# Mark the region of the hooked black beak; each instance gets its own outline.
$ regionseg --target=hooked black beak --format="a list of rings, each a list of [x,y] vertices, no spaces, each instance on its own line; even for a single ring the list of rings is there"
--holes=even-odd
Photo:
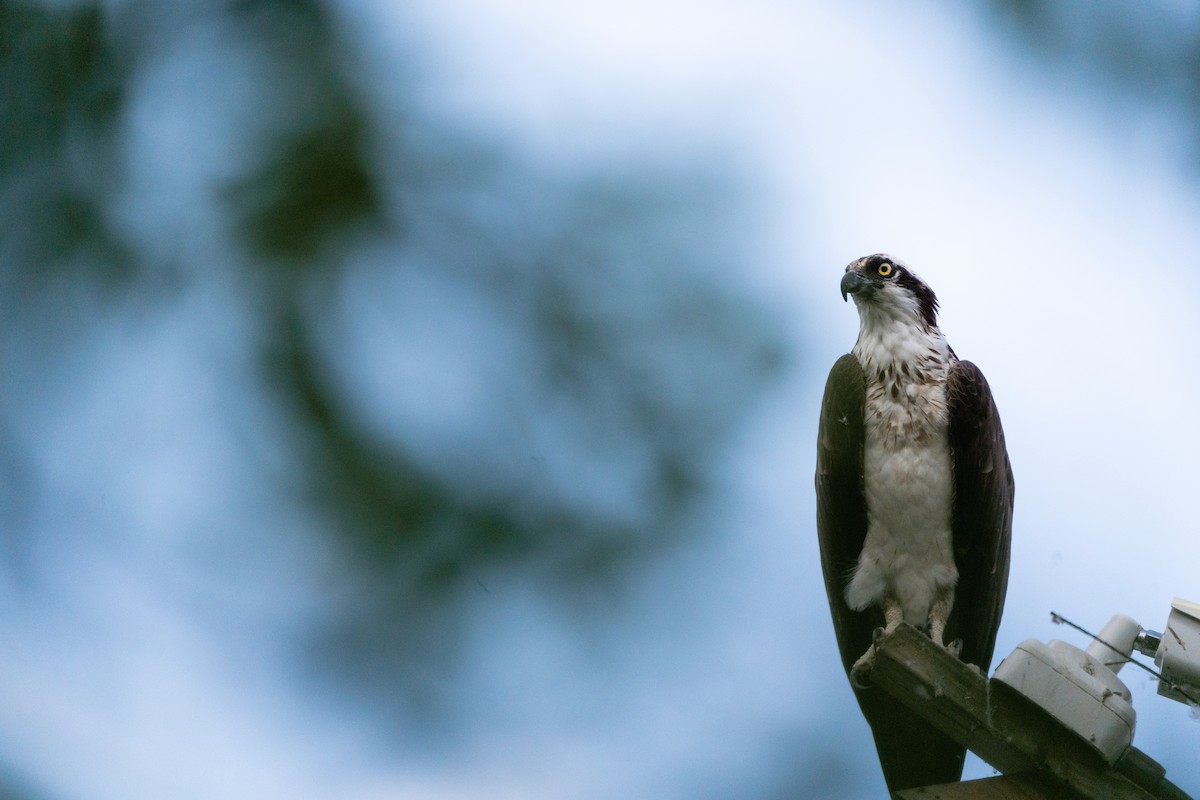
[[[841,279],[840,286],[842,297],[845,302],[848,294],[856,294],[868,292],[873,289],[871,282],[856,271],[852,270],[848,270]]]

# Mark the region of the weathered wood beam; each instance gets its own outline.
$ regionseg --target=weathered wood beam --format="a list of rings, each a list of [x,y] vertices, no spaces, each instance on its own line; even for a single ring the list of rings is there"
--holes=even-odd
[[[1074,796],[1064,790],[1060,784],[1037,770],[1007,775],[961,782],[916,788],[895,792],[892,796],[894,800],[1071,800]]]
[[[1011,774],[1037,770],[1079,796],[1101,800],[1183,800],[1188,796],[1164,778],[1159,765],[1132,748],[1124,769],[1107,765],[1095,750],[1043,710],[1002,683],[988,680],[978,668],[960,662],[912,626],[902,625],[879,642],[877,656],[870,677],[877,690],[886,691],[948,735],[961,742],[1002,773]]]

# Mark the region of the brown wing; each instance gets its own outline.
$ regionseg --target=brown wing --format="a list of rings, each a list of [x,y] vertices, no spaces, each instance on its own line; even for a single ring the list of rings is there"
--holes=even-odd
[[[874,628],[883,624],[882,614],[873,609],[868,612],[855,612],[848,607],[844,598],[845,588],[863,546],[867,530],[867,518],[863,487],[865,376],[857,358],[847,353],[836,362],[829,375],[822,404],[819,427],[816,477],[817,525],[824,580],[843,666],[847,672],[872,642]]]
[[[962,638],[961,659],[989,671],[1007,588],[1014,493],[1014,483],[999,415],[986,379],[972,362],[962,361],[953,366],[948,377],[947,396],[950,414],[950,442],[955,480],[953,536],[956,563],[959,573],[953,611],[946,630],[947,641]]]
[[[819,425],[816,479],[818,536],[824,579],[843,667],[848,674],[853,663],[873,642],[874,630],[884,624],[882,612],[874,607],[858,613],[848,607],[843,593],[864,544],[867,531],[867,516],[863,485],[864,418],[866,383],[862,368],[854,355],[846,354],[835,363],[827,381]],[[854,689],[859,705],[871,728],[883,773],[890,791],[956,781],[960,778],[966,749],[925,722],[880,689]]]

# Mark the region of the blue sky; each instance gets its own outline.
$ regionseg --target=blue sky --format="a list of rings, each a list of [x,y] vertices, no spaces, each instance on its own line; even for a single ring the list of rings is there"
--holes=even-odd
[[[458,128],[481,133],[558,175],[586,174],[617,159],[657,154],[720,165],[748,188],[741,235],[748,249],[721,277],[764,299],[796,355],[726,454],[723,489],[699,511],[711,533],[629,587],[615,620],[586,635],[535,586],[495,585],[468,626],[455,714],[466,723],[451,741],[423,742],[418,730],[381,737],[368,715],[302,689],[280,632],[323,610],[313,580],[327,554],[308,521],[274,500],[236,453],[273,424],[269,411],[228,390],[251,367],[229,343],[246,321],[228,311],[239,287],[213,277],[161,313],[132,312],[89,338],[59,370],[60,391],[23,389],[40,464],[65,502],[39,522],[49,601],[7,615],[1,735],[25,775],[56,797],[621,798],[733,797],[795,784],[861,798],[882,796],[868,733],[838,666],[817,559],[812,488],[817,408],[827,367],[853,344],[858,320],[836,288],[845,263],[868,252],[889,251],[917,270],[940,295],[942,327],[957,352],[985,370],[1002,413],[1018,488],[1011,581],[996,660],[1025,638],[1082,640],[1049,622],[1051,609],[1096,630],[1118,611],[1158,629],[1174,595],[1200,599],[1191,480],[1200,431],[1191,421],[1200,282],[1188,255],[1200,251],[1200,199],[1177,119],[1127,100],[1114,107],[1059,72],[1028,61],[979,14],[947,3],[612,2],[583,4],[469,0],[397,10],[381,0],[342,3],[343,34],[363,42],[362,90],[383,105],[394,99],[390,79],[418,54],[424,110]],[[197,262],[228,257],[204,199],[212,182],[232,173],[228,127],[202,112],[224,106],[205,96],[172,101],[172,87],[192,70],[236,71],[235,56],[195,41],[142,80],[129,128],[134,174],[123,212],[150,252],[184,238]],[[487,325],[486,308],[455,315],[443,353],[409,352],[403,379],[389,385],[372,369],[381,348],[436,322],[438,286],[396,288],[411,304],[400,328],[352,286],[340,300],[363,310],[363,327],[342,334],[357,359],[345,367],[384,436],[395,408],[426,435],[415,443],[436,464],[446,437],[483,438],[496,349],[519,362],[520,341],[494,340],[481,352],[471,325]],[[1125,671],[1140,719],[1135,740],[1185,791],[1200,795],[1199,722],[1185,707],[1156,696],[1149,678]],[[457,402],[431,409],[404,390],[429,381]],[[838,764],[837,776],[806,772],[808,762]],[[110,442],[122,441],[126,457],[113,469]],[[222,565],[197,583],[196,562]],[[992,774],[975,759],[967,776]]]
[[[1012,576],[997,658],[1027,637],[1076,639],[1048,621],[1051,609],[1096,629],[1114,612],[1128,613],[1150,628],[1163,626],[1171,598],[1196,593],[1197,536],[1190,508],[1192,465],[1200,433],[1185,420],[1200,386],[1193,371],[1198,281],[1186,255],[1197,251],[1200,202],[1186,152],[1187,135],[1169,113],[1125,99],[1107,100],[1059,69],[1029,60],[978,12],[943,4],[655,3],[548,10],[541,3],[477,3],[424,12],[435,60],[448,65],[434,102],[450,115],[508,134],[534,157],[568,165],[606,156],[635,142],[674,151],[715,152],[748,171],[762,195],[753,220],[760,249],[739,268],[748,284],[769,293],[791,324],[805,363],[757,421],[733,470],[748,500],[730,535],[748,584],[758,582],[737,625],[774,608],[812,608],[807,637],[788,646],[790,619],[761,634],[775,643],[772,658],[800,657],[811,670],[829,645],[811,527],[810,479],[816,411],[825,369],[854,342],[857,315],[837,296],[836,281],[845,262],[880,249],[904,259],[927,279],[942,299],[941,325],[959,354],[983,366],[1001,407],[1018,486]],[[1194,794],[1198,775],[1190,761],[1200,730],[1185,708],[1154,696],[1150,679],[1126,672],[1140,716],[1137,744],[1168,766],[1169,775]],[[831,682],[840,714],[854,715],[850,694]],[[1180,25],[1196,25],[1195,12],[1177,7]],[[799,707],[807,704],[781,683],[776,689]]]

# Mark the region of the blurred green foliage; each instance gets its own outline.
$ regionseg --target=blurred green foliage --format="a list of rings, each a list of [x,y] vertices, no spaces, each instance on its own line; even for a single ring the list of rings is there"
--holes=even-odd
[[[1155,2],[1131,3],[1120,0],[984,0],[979,4],[989,19],[998,23],[994,29],[1032,59],[1026,66],[1037,73],[1041,82],[1066,97],[1090,97],[1097,102],[1107,125],[1114,129],[1137,132],[1148,123],[1166,124],[1183,145],[1189,148],[1193,164],[1200,164],[1200,18],[1193,3]]]
[[[100,8],[87,6],[50,10],[26,3],[2,2],[0,6],[0,155],[0,214],[4,221],[4,235],[0,242],[0,278],[7,303],[18,303],[34,290],[60,279],[89,279],[98,287],[111,286],[131,278],[132,258],[108,219],[107,202],[120,177],[114,128],[124,107],[128,71],[111,44],[108,24]]]
[[[2,4],[1,118],[8,135],[0,142],[7,296],[15,304],[34,290],[78,299],[78,289],[50,279],[55,272],[161,304],[177,299],[155,293],[155,270],[176,269],[148,259],[137,219],[118,231],[109,218],[121,204],[124,172],[140,155],[128,149],[121,124],[162,55],[189,34],[235,40],[247,71],[236,80],[262,84],[257,108],[226,108],[243,149],[211,193],[227,236],[211,252],[227,252],[254,335],[241,344],[261,367],[260,380],[231,390],[261,394],[279,416],[273,446],[286,453],[291,472],[270,476],[279,495],[307,509],[344,559],[328,569],[328,605],[304,646],[318,674],[340,685],[438,715],[435,687],[453,672],[461,632],[492,582],[533,586],[586,617],[603,617],[632,575],[662,553],[707,532],[694,512],[709,490],[720,448],[784,360],[782,344],[762,306],[733,290],[741,244],[732,214],[737,186],[704,166],[656,161],[598,167],[589,175],[571,177],[513,158],[502,146],[425,119],[419,106],[385,107],[367,90],[372,80],[334,5],[308,0],[261,0],[184,6],[133,3],[110,15],[99,5]],[[362,328],[361,309],[338,300],[355,284],[387,299],[389,275],[425,277],[444,290],[433,301],[455,322],[460,312],[455,292],[481,299],[526,356],[503,371],[484,431],[462,430],[453,446],[502,452],[490,465],[446,469],[410,441],[423,435],[400,415],[384,436],[363,417],[356,371],[393,369],[388,362],[363,366],[330,331]],[[73,320],[79,334],[127,306],[114,304]],[[58,321],[39,314],[8,335],[29,336]],[[495,331],[481,319],[475,339],[484,359]],[[588,491],[588,482],[624,487],[614,492]],[[200,78],[195,91],[226,94]],[[427,333],[431,345],[443,344],[436,323]],[[516,444],[506,456],[496,437]],[[409,77],[387,76],[401,90]]]

